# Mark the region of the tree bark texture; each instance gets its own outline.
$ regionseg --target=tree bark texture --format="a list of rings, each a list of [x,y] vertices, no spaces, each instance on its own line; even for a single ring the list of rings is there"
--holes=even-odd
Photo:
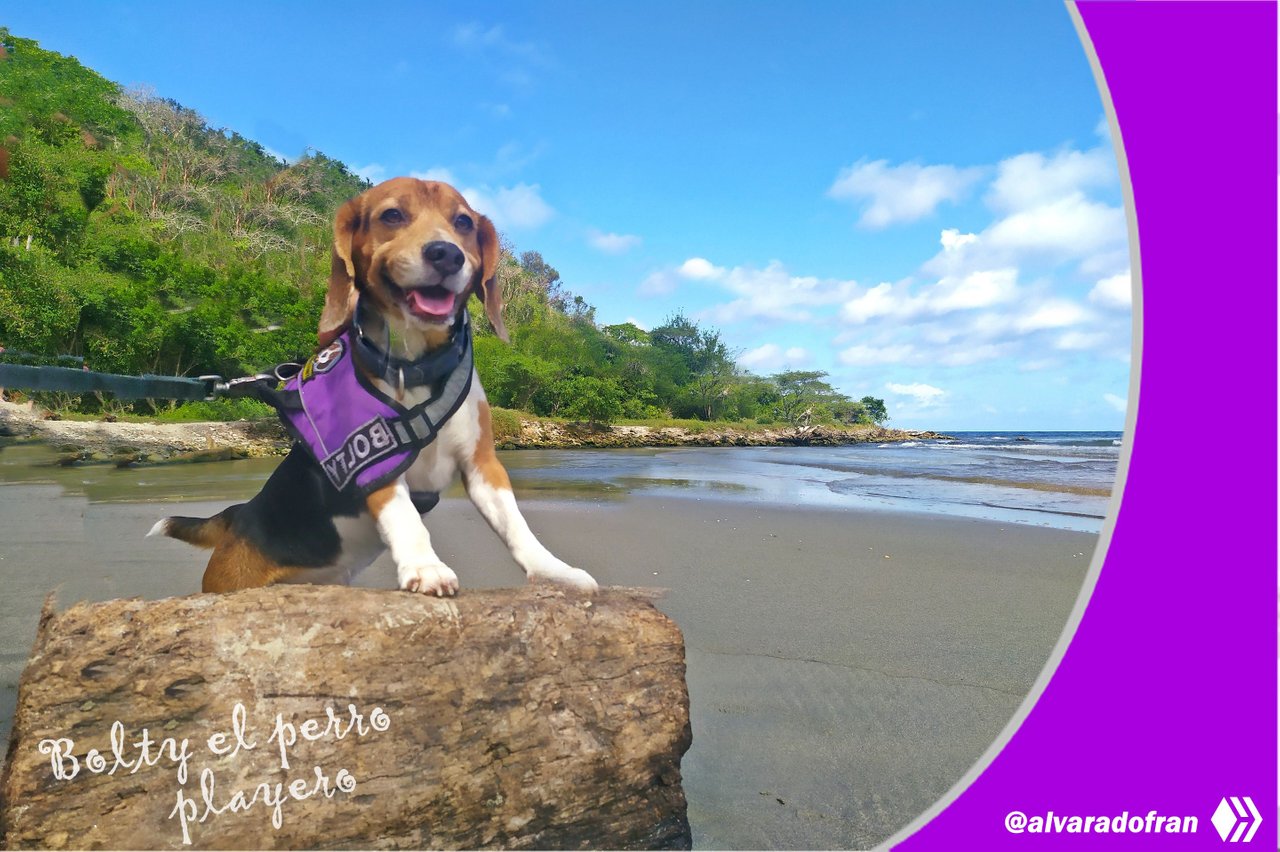
[[[279,586],[228,594],[76,605],[60,614],[47,605],[23,676],[8,757],[0,783],[0,845],[6,848],[314,848],[690,848],[679,761],[691,742],[682,634],[639,594],[609,589],[591,598],[539,587],[466,592],[454,599],[334,586]]]

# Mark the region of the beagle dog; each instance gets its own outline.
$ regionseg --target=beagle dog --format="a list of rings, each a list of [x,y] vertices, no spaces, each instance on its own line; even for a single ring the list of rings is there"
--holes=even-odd
[[[467,299],[475,293],[497,335],[507,341],[497,275],[500,253],[496,228],[448,184],[395,177],[346,202],[336,214],[330,277],[319,329],[320,349],[294,377],[267,393],[297,441],[257,496],[206,519],[171,517],[159,521],[148,535],[166,535],[213,551],[202,579],[203,592],[224,592],[279,583],[347,583],[388,548],[396,565],[399,589],[446,597],[458,592],[458,577],[434,552],[423,517],[459,472],[470,499],[532,582],[549,581],[592,593],[598,586],[590,575],[559,560],[536,539],[517,507],[507,473],[495,453],[489,406],[471,360]]]

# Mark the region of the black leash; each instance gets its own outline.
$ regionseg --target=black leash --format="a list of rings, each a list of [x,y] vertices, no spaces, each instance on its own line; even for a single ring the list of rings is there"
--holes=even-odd
[[[143,399],[206,400],[214,398],[223,383],[220,376],[203,376],[194,379],[190,378],[148,375],[130,376],[55,366],[33,366],[0,362],[0,389],[19,389],[27,391],[48,391],[72,393],[100,392],[109,393],[120,399]]]
[[[0,353],[0,389],[73,393],[108,392],[118,399],[212,400],[221,397],[251,397],[273,404],[272,391],[302,369],[303,365],[291,361],[274,367],[271,371],[229,380],[217,375],[203,375],[196,378],[151,375],[133,376],[85,370],[81,356],[40,356],[12,350]],[[433,384],[452,373],[469,353],[471,341],[469,318],[464,312],[447,345],[414,361],[401,360],[383,351],[363,335],[359,302],[354,327],[357,344],[353,354],[362,366],[393,387],[406,388]],[[55,360],[80,364],[79,368],[8,362],[12,360]]]

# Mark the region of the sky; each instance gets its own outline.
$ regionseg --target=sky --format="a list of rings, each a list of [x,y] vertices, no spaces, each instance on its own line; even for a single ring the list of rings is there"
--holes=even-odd
[[[653,329],[678,310],[719,331],[742,367],[763,375],[786,369],[822,370],[841,392],[885,398],[894,427],[948,430],[1120,430],[1128,397],[1132,307],[1127,230],[1118,171],[1100,95],[1065,5],[1049,0],[850,2],[644,2],[436,4],[59,2],[0,5],[0,23],[127,86],[146,85],[289,160],[313,147],[374,181],[405,174],[452,182],[520,251],[536,250],[561,273],[563,285],[595,306],[601,325],[628,321]]]

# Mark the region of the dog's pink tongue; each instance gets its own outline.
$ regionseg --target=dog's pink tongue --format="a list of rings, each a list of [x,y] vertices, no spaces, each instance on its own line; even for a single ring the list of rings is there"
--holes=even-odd
[[[435,317],[446,316],[452,312],[455,300],[455,294],[445,290],[435,289],[430,294],[423,290],[415,289],[408,292],[408,304],[415,313]]]

